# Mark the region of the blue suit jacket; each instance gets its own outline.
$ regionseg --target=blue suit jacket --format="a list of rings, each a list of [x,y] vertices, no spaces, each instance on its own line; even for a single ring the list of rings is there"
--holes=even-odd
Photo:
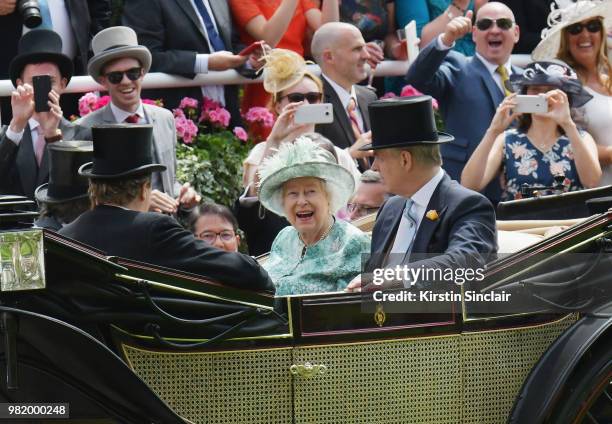
[[[439,219],[433,220],[423,217],[416,234],[410,255],[404,259],[404,263],[416,267],[423,265],[433,268],[448,268],[482,266],[497,250],[497,246],[494,209],[490,202],[482,195],[462,186],[445,175],[436,188],[427,207],[427,211],[436,210]],[[392,247],[406,201],[404,197],[394,196],[388,200],[380,210],[372,233],[371,258],[366,267],[366,271],[372,272],[373,268],[380,268],[387,253]],[[424,259],[424,254],[428,254],[428,259]]]
[[[407,82],[419,90],[434,97],[438,100],[447,131],[455,137],[454,142],[441,145],[441,151],[444,162],[443,167],[451,178],[459,181],[463,168],[484,135],[495,113],[497,107],[505,96],[481,60],[475,56],[468,57],[451,50],[437,50],[435,38],[418,56],[409,69],[406,78]],[[485,189],[484,194],[496,204],[500,198],[499,182],[495,180]],[[513,73],[522,73],[520,68],[512,67]]]

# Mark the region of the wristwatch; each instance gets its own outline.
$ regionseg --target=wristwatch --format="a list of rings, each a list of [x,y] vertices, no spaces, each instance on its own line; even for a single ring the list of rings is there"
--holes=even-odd
[[[48,143],[52,143],[57,142],[63,139],[63,135],[61,130],[58,128],[56,131],[55,135],[54,135],[50,137],[45,137],[45,142]]]

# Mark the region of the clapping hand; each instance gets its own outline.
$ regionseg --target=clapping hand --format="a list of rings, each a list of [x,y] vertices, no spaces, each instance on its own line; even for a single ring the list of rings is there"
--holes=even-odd
[[[307,102],[303,101],[299,102],[290,103],[285,106],[275,122],[267,141],[271,146],[275,148],[279,146],[282,141],[290,141],[296,138],[305,132],[314,131],[314,124],[297,124],[294,122],[295,110]]]
[[[34,112],[34,95],[33,88],[30,84],[19,85],[11,94],[11,104],[13,116],[11,123],[11,129],[14,131],[19,132],[24,129],[28,121],[32,116]]]

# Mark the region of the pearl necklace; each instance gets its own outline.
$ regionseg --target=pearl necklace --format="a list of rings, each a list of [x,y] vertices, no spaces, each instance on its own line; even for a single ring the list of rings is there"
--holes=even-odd
[[[327,237],[331,231],[332,228],[335,222],[335,217],[332,216],[332,221],[330,225],[322,235],[311,245],[309,246],[314,246]],[[304,245],[301,254],[301,258],[302,260],[305,255],[308,247],[309,247],[302,238],[301,233],[300,235],[298,231],[298,236],[300,240]]]

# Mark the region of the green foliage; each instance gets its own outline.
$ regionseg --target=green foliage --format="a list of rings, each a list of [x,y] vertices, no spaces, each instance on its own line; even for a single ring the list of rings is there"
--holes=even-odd
[[[251,146],[237,139],[231,131],[224,130],[213,133],[199,133],[191,145],[177,143],[177,180],[182,181],[189,181],[195,189],[204,198],[230,207],[242,192],[242,163],[246,157]]]

